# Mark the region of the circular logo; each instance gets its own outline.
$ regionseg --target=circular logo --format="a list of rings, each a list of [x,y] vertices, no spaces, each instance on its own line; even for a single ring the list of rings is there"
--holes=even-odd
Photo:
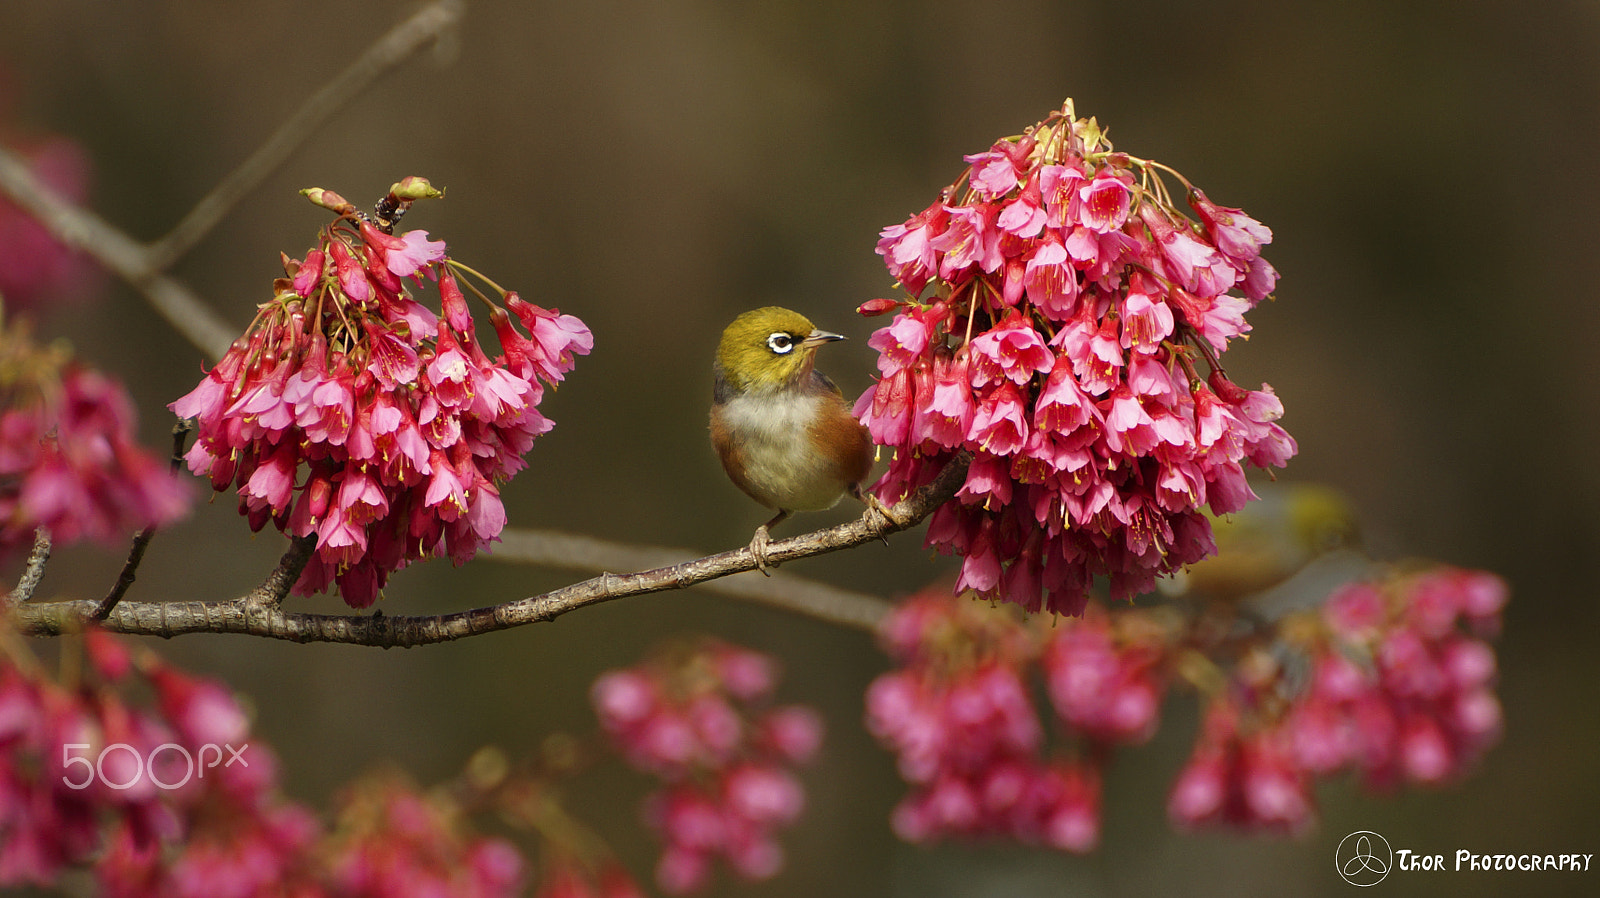
[[[1372,831],[1356,831],[1343,838],[1336,849],[1336,868],[1340,876],[1349,884],[1360,887],[1370,887],[1382,881],[1392,868],[1393,856],[1392,850],[1384,837]]]

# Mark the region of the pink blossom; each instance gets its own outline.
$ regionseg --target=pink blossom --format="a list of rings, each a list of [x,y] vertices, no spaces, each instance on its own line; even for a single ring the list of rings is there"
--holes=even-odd
[[[1012,313],[999,324],[974,338],[971,343],[971,371],[974,388],[1005,379],[1019,386],[1028,383],[1036,373],[1051,370],[1054,360],[1046,343],[1032,327],[1019,315]]]
[[[1038,236],[1045,225],[1048,216],[1043,206],[1040,189],[1037,183],[1032,183],[1023,189],[1018,196],[1005,206],[996,221],[998,228],[1019,238],[1028,239]]]
[[[1132,193],[1126,179],[1108,170],[1104,170],[1079,189],[1083,223],[1089,230],[1099,233],[1106,233],[1121,228],[1128,218],[1132,202]]]
[[[938,251],[933,248],[932,241],[949,226],[949,214],[942,202],[936,202],[903,224],[884,228],[876,251],[884,257],[891,274],[912,295],[919,295],[927,281],[938,274]]]
[[[947,229],[929,241],[930,247],[943,256],[937,274],[947,282],[974,267],[984,272],[994,272],[999,268],[1002,258],[1000,247],[1000,232],[994,223],[999,210],[993,203],[973,206],[961,206],[947,207],[950,217]]]
[[[554,309],[547,310],[526,302],[512,294],[507,297],[506,305],[520,320],[529,331],[532,341],[540,350],[534,359],[540,377],[551,383],[559,383],[575,364],[574,356],[589,354],[594,344],[593,337],[588,328],[575,316],[563,314]]]
[[[37,219],[13,205],[9,200],[0,197],[0,296],[4,297],[8,312],[45,308],[56,303],[86,298],[97,283],[95,270],[82,255],[62,243]],[[81,146],[68,138],[53,135],[37,141],[28,141],[8,129],[8,143],[18,152],[30,174],[59,198],[75,205],[82,205],[88,197],[91,168],[89,158]]]
[[[1080,162],[1066,164],[1048,163],[1039,167],[1039,183],[1042,197],[1048,212],[1048,223],[1051,228],[1069,227],[1072,223],[1080,220],[1082,213],[1080,209],[1081,197],[1080,189],[1086,180]]]
[[[885,366],[882,370],[887,374],[913,365],[929,347],[930,327],[924,316],[912,314],[896,317],[890,326],[877,331],[868,339],[868,345],[880,352],[880,361]]]
[[[1014,142],[1001,140],[990,151],[963,157],[972,167],[971,183],[979,194],[987,198],[999,197],[1007,194],[1018,186],[1019,156],[1025,156],[1025,151]]]
[[[420,270],[443,259],[445,254],[446,246],[444,241],[428,241],[428,231],[414,230],[401,234],[396,240],[397,244],[387,244],[385,255],[386,265],[393,274],[399,277],[407,277],[415,274]]]
[[[873,489],[882,501],[903,497],[962,449],[975,454],[967,481],[955,500],[963,509],[933,515],[928,544],[964,557],[957,585],[1030,607],[1079,608],[1093,578],[1105,577],[1118,597],[1129,596],[1214,550],[1202,509],[1237,510],[1254,497],[1244,467],[1282,466],[1298,448],[1277,420],[1282,408],[1270,392],[1220,389],[1217,362],[1229,341],[1250,331],[1245,315],[1269,284],[1248,282],[1260,255],[1244,261],[1218,248],[1205,224],[1192,222],[1155,184],[1168,169],[1121,153],[1102,152],[1103,131],[1063,112],[970,158],[967,172],[923,213],[886,231],[878,249],[907,292],[904,299],[862,309],[897,316],[873,338],[883,376],[854,406],[876,443],[895,450],[891,466]],[[1244,229],[1229,237],[1262,236],[1238,212],[1206,209]],[[948,374],[964,360],[972,380],[967,393]]]
[[[578,318],[528,304],[512,293],[490,315],[503,352],[494,357],[479,344],[468,307],[441,243],[419,230],[392,237],[364,220],[354,241],[345,230],[328,227],[295,273],[296,294],[277,296],[194,391],[171,405],[176,413],[199,418],[197,442],[186,458],[192,471],[209,476],[215,489],[238,486],[252,528],[272,523],[296,535],[318,534],[317,554],[295,586],[303,594],[338,584],[348,603],[361,608],[374,602],[392,571],[423,558],[446,553],[459,564],[499,537],[507,519],[500,484],[521,469],[533,440],[553,425],[537,408],[545,385],[559,381],[594,341]],[[441,313],[430,311],[409,293],[407,284],[423,287],[437,281]],[[300,499],[293,501],[294,484],[303,476]],[[63,490],[58,500],[81,501]],[[331,263],[332,278],[317,274]]]
[[[1263,247],[1273,239],[1271,230],[1239,209],[1218,206],[1210,201],[1201,190],[1195,189],[1188,196],[1189,203],[1199,216],[1211,240],[1222,253],[1242,263],[1250,263],[1258,258]]]
[[[820,721],[812,710],[793,705],[758,714],[754,704],[768,697],[775,685],[776,669],[772,658],[725,643],[706,641],[687,651],[666,652],[638,667],[604,674],[590,691],[603,729],[631,764],[663,778],[663,786],[644,801],[645,820],[665,843],[656,869],[657,885],[673,894],[698,890],[709,883],[713,862],[722,858],[736,874],[749,879],[766,879],[780,871],[784,856],[773,835],[796,820],[804,806],[804,791],[790,768],[813,757],[820,739]]]
[[[364,303],[372,296],[372,287],[359,259],[352,253],[350,247],[341,240],[336,239],[327,243],[327,250],[331,255],[335,269],[335,274],[344,293],[353,302],[359,304]]]
[[[1071,263],[1065,246],[1053,234],[1046,234],[1027,259],[1024,280],[1027,298],[1047,317],[1056,321],[1066,321],[1075,309],[1079,291],[1077,270]]]
[[[968,438],[986,451],[999,455],[1012,455],[1026,445],[1030,432],[1027,409],[1023,396],[1014,384],[1003,380],[998,387],[992,389],[981,400],[974,414]]]

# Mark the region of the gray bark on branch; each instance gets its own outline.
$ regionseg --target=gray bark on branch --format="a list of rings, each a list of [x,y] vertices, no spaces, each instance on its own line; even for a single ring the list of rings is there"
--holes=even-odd
[[[295,542],[267,584],[243,598],[214,602],[121,602],[100,625],[113,632],[169,637],[190,633],[238,633],[299,642],[329,642],[390,648],[433,644],[550,620],[575,609],[614,599],[685,588],[756,568],[756,561],[747,548],[629,574],[605,574],[543,594],[487,607],[431,616],[348,615],[286,612],[279,606],[282,595],[313,548],[307,539]],[[775,564],[854,547],[915,526],[956,493],[964,480],[968,460],[962,455],[948,464],[935,480],[892,507],[893,521],[870,509],[855,521],[769,544],[768,560]],[[49,636],[78,631],[98,607],[93,600],[24,604],[13,611],[15,629],[26,635]],[[876,621],[858,607],[842,622],[860,627]],[[795,608],[822,617],[819,608]]]

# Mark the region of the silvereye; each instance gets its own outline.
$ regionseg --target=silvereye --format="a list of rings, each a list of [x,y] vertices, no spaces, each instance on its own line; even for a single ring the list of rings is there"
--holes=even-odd
[[[875,449],[867,429],[852,416],[837,385],[813,368],[817,347],[845,337],[816,329],[806,317],[781,307],[765,307],[741,314],[723,332],[714,367],[715,381],[710,423],[712,443],[731,481],[763,506],[777,509],[777,515],[756,530],[749,548],[764,574],[767,568],[768,531],[794,512],[832,508],[846,492],[883,512],[883,508],[860,487],[872,464]]]

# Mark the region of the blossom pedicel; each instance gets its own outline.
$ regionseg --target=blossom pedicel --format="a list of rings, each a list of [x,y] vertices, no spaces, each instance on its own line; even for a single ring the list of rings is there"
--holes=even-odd
[[[1242,466],[1282,466],[1296,451],[1295,442],[1276,422],[1283,408],[1268,385],[1252,392],[1230,382],[1219,362],[1229,340],[1248,333],[1243,314],[1272,292],[1278,273],[1259,255],[1272,232],[1239,209],[1220,207],[1166,166],[1113,150],[1094,119],[1076,119],[1070,101],[1046,120],[967,159],[969,168],[926,210],[884,231],[878,249],[906,297],[863,304],[862,314],[898,313],[869,343],[880,352],[881,379],[858,400],[856,413],[895,458],[874,491],[888,504],[926,483],[959,451],[973,456],[964,486],[930,521],[928,545],[964,556],[958,588],[1039,610],[1079,614],[1093,576],[1106,576],[1117,599],[1147,591],[1158,577],[1215,552],[1203,506],[1227,515],[1254,498]],[[1175,207],[1159,172],[1179,177],[1197,221]]]
[[[498,486],[525,465],[521,455],[553,424],[538,411],[544,384],[554,385],[592,345],[592,335],[577,318],[533,305],[497,287],[504,309],[468,286],[487,306],[502,352],[492,357],[481,347],[456,271],[477,274],[446,256],[446,245],[422,231],[388,233],[411,200],[438,194],[421,179],[409,178],[394,187],[375,218],[364,217],[338,195],[318,189],[305,192],[314,202],[340,214],[302,261],[284,257],[287,276],[274,282],[274,296],[197,388],[170,406],[177,415],[198,419],[198,438],[187,459],[193,473],[208,476],[217,491],[236,485],[242,512],[257,531],[268,522],[295,537],[315,536],[318,548],[295,587],[302,594],[319,593],[335,581],[349,606],[371,606],[390,573],[417,559],[445,551],[459,565],[499,535],[506,521]],[[435,281],[440,295],[440,315],[416,301],[407,287]]]

